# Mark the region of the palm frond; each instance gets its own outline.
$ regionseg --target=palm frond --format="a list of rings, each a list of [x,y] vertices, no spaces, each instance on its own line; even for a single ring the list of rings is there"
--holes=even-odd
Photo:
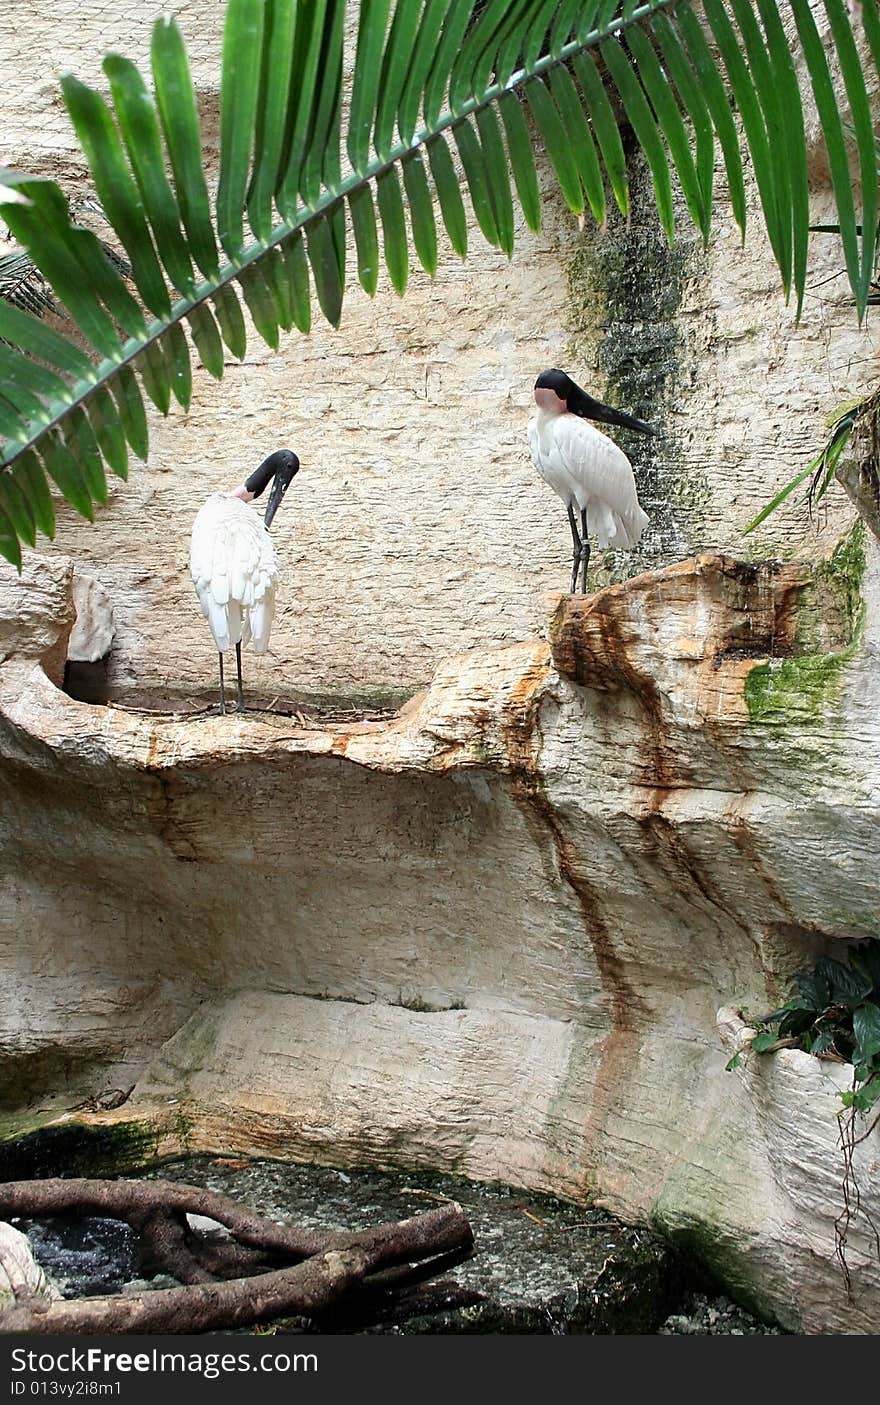
[[[0,552],[18,562],[21,542],[53,529],[50,482],[87,518],[107,496],[105,466],[121,476],[148,448],[144,394],[163,412],[191,398],[193,346],[211,376],[223,376],[226,348],[239,359],[246,349],[242,299],[258,335],[274,348],[289,328],[309,332],[315,302],[331,325],[338,326],[344,304],[347,247],[354,246],[360,285],[375,294],[381,261],[399,294],[411,276],[411,253],[434,276],[441,230],[462,257],[468,242],[462,183],[483,237],[508,255],[513,248],[516,203],[533,230],[541,221],[535,131],[570,211],[603,220],[611,198],[625,214],[630,205],[621,129],[634,133],[648,161],[659,215],[670,241],[674,234],[673,179],[704,241],[710,237],[716,140],[723,157],[733,213],[745,231],[744,144],[755,172],[763,215],[786,293],[794,290],[799,312],[807,274],[808,198],[803,106],[796,63],[805,65],[826,142],[847,269],[860,317],[874,297],[878,161],[861,53],[880,65],[879,0],[863,0],[855,18],[842,0],[823,0],[828,36],[823,40],[808,0],[792,0],[796,53],[770,0],[594,0],[361,0],[348,119],[343,130],[343,0],[228,0],[221,74],[219,182],[213,200],[206,180],[194,88],[183,38],[173,17],[155,21],[148,77],[120,54],[104,59],[108,96],[65,74],[62,94],[125,265],[82,223],[55,182],[0,171],[4,218],[53,299],[76,326],[76,342],[39,323],[40,308],[0,299]],[[860,210],[847,168],[848,122],[859,157]],[[831,71],[841,73],[841,98],[832,87]]]
[[[828,423],[829,436],[819,453],[784,486],[744,529],[744,534],[749,534],[765,521],[767,517],[786,501],[797,488],[808,479],[807,500],[808,511],[812,522],[814,510],[825,496],[835,476],[844,449],[849,441],[856,423],[864,408],[864,402],[860,400],[838,410]]]

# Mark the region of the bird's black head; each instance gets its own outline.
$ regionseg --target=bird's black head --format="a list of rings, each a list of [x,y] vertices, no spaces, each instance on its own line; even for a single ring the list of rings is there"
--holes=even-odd
[[[245,487],[256,497],[260,496],[271,480],[272,488],[267,504],[264,519],[264,526],[268,529],[287,490],[300,467],[299,457],[292,451],[283,448],[268,456],[245,482]]]
[[[550,369],[540,374],[535,382],[534,393],[536,402],[543,408],[559,409],[562,401],[568,411],[583,418],[626,428],[652,436],[657,432],[644,421],[606,405],[588,395],[564,372],[558,369]]]

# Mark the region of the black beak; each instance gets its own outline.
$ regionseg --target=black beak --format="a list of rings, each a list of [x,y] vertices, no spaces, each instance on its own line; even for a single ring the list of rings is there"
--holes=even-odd
[[[288,484],[276,475],[274,479],[267,503],[264,518],[264,526],[268,530],[285,494]]]
[[[583,402],[579,402],[575,411],[584,417],[599,422],[621,427],[650,436],[656,435],[657,431],[647,423],[635,417],[604,404],[584,394]],[[569,409],[576,408],[569,404]]]

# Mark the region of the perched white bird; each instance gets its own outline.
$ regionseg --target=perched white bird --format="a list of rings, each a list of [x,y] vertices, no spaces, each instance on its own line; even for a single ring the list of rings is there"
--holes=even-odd
[[[274,612],[277,569],[273,543],[268,528],[300,464],[295,452],[280,449],[267,457],[246,481],[229,494],[212,493],[196,516],[192,532],[190,562],[191,574],[202,609],[215,640],[219,655],[221,713],[225,713],[223,654],[234,645],[236,654],[239,711],[244,710],[240,649],[252,641],[255,654],[266,653]],[[272,486],[263,520],[247,504],[262,494],[271,480]]]
[[[528,423],[528,437],[532,460],[541,476],[566,504],[573,540],[572,593],[576,589],[579,568],[582,573],[581,591],[586,594],[589,557],[588,522],[593,526],[599,546],[630,549],[636,545],[649,519],[639,505],[632,467],[623,450],[586,420],[592,419],[649,434],[656,433],[647,423],[592,399],[563,372],[555,369],[543,372],[535,382],[534,397],[539,409]],[[580,512],[580,531],[575,514]]]

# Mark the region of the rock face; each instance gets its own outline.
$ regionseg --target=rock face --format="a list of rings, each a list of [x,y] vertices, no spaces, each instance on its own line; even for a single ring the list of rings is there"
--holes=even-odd
[[[135,1086],[125,1106],[78,1119],[150,1139],[155,1153],[218,1150],[344,1165],[428,1167],[601,1203],[631,1219],[651,1219],[700,1253],[747,1302],[801,1332],[875,1332],[880,1324],[880,1263],[865,1222],[855,1217],[847,1245],[854,1299],[847,1305],[832,1227],[841,1207],[836,1094],[848,1071],[787,1050],[723,1072],[749,1021],[777,1004],[792,972],[842,940],[876,935],[878,612],[880,546],[859,532],[822,569],[703,556],[582,598],[552,598],[546,639],[446,660],[427,691],[391,720],[317,729],[274,714],[158,718],[82,704],[59,693],[27,650],[0,666],[3,857],[8,898],[0,914],[0,959],[10,975],[0,997],[0,1085],[7,1108],[40,1107],[53,1092],[63,1107]],[[880,1215],[870,1171],[879,1149],[875,1131],[855,1157],[866,1208]]]
[[[28,1295],[49,1300],[58,1300],[62,1296],[55,1286],[51,1284],[35,1259],[26,1236],[8,1223],[0,1222],[0,1312],[14,1304],[17,1298]]]
[[[601,570],[603,583],[707,550],[743,555],[820,556],[853,520],[843,493],[831,493],[829,520],[818,541],[798,494],[746,540],[743,526],[822,446],[827,415],[858,393],[880,347],[880,320],[858,327],[847,289],[839,240],[819,233],[811,238],[808,294],[801,322],[783,300],[752,183],[747,187],[749,230],[744,247],[722,194],[708,251],[683,216],[674,248],[667,248],[649,200],[650,176],[633,168],[633,215],[597,233],[551,197],[538,235],[517,224],[513,259],[487,246],[472,220],[468,261],[460,264],[442,233],[435,281],[413,265],[406,296],[398,301],[382,271],[375,301],[361,292],[352,263],[341,330],[316,322],[312,337],[285,336],[277,355],[251,334],[245,360],[229,366],[221,386],[196,367],[192,407],[163,421],[150,405],[150,464],[133,466],[129,483],[112,482],[112,502],[92,527],[60,505],[58,547],[104,586],[114,606],[117,632],[107,680],[114,691],[213,686],[217,661],[186,570],[189,532],[198,506],[211,491],[232,488],[270,449],[290,444],[304,465],[275,527],[282,581],[270,655],[249,667],[251,683],[264,690],[398,699],[427,684],[439,663],[450,654],[537,637],[543,626],[541,596],[568,581],[570,540],[563,509],[529,463],[525,434],[535,376],[560,364],[591,390],[658,424],[658,440],[624,439],[651,522],[638,556],[610,552]],[[68,68],[102,88],[101,57],[109,48],[147,63],[153,7],[83,0],[48,16],[32,5],[0,11],[0,163],[58,179],[74,198],[91,188],[52,74]],[[217,171],[219,63],[225,0],[183,0],[175,7],[192,59],[209,173]],[[814,223],[833,219],[830,186],[810,122]],[[553,189],[549,166],[541,162],[541,186]]]

